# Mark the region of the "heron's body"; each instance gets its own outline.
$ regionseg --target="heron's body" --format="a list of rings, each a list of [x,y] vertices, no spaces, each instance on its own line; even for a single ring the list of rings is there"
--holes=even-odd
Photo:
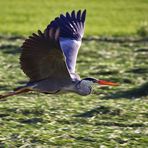
[[[33,91],[36,91],[41,93],[52,94],[58,94],[70,92],[76,93],[80,95],[86,95],[90,94],[92,89],[90,85],[89,86],[89,82],[87,86],[87,82],[83,81],[83,83],[81,83],[81,80],[79,76],[75,74],[72,74],[71,81],[66,81],[68,82],[63,81],[62,83],[62,81],[58,81],[58,82],[55,80],[51,78],[48,78],[43,80],[32,82],[27,83],[24,87],[25,88],[27,88]]]
[[[47,27],[42,33],[39,29],[37,34],[33,33],[28,39],[26,39],[22,46],[22,51],[20,59],[20,64],[23,71],[30,79],[28,83],[18,88],[13,91],[0,96],[0,98],[4,98],[10,96],[30,91],[35,91],[43,93],[52,94],[71,92],[76,93],[80,95],[89,95],[92,89],[91,86],[94,83],[113,85],[117,85],[116,84],[104,81],[100,81],[93,78],[80,79],[79,75],[75,71],[76,61],[78,52],[81,45],[82,39],[84,32],[84,26],[85,22],[86,10],[82,11],[79,10],[78,12],[72,11],[72,13],[66,13],[65,16],[61,14],[60,17],[55,18]]]

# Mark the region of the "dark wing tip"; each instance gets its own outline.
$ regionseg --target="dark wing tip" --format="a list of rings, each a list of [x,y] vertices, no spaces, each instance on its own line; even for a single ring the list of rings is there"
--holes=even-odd
[[[39,29],[38,31],[38,35],[44,37],[44,35]]]
[[[69,18],[70,18],[70,16],[69,12],[66,12],[66,17]]]
[[[84,23],[85,22],[86,14],[86,9],[84,9],[83,13],[82,11],[81,21]]]
[[[58,39],[58,36],[62,37],[71,38],[78,40],[80,40],[82,37],[84,33],[84,26],[86,14],[86,9],[82,10],[77,10],[79,11],[73,10],[73,11],[69,13],[70,12],[66,12],[65,16],[64,14],[60,14],[60,16],[55,18],[47,27],[45,31],[44,30],[44,34],[45,34],[47,38],[50,37],[52,38],[53,34],[57,28],[60,28],[60,35],[58,30],[56,33],[55,38],[56,39]],[[55,30],[51,31],[52,27]]]
[[[81,21],[81,11],[80,9],[77,13],[77,17],[78,21]]]
[[[75,12],[75,11],[74,9],[71,13],[71,15],[72,19],[76,19]]]
[[[29,36],[29,38],[33,36],[33,37],[37,37],[39,36],[35,33],[32,33],[32,36]]]
[[[67,17],[69,18],[70,16],[73,20],[77,20],[82,22],[83,24],[85,22],[86,14],[86,9],[82,10],[84,11],[78,10],[76,13],[74,9],[71,13],[71,17],[70,15],[67,11],[66,16]]]

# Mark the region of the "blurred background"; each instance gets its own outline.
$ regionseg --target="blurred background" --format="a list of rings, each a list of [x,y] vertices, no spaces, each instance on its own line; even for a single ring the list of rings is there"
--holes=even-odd
[[[94,35],[102,35],[100,36],[111,35],[118,36],[125,35],[123,36],[131,35],[135,35],[140,32],[147,31],[148,33],[148,1],[146,0],[91,0],[93,1],[85,0],[70,0],[66,1],[62,0],[30,0],[0,0],[0,34],[5,35],[7,34],[12,35],[10,34],[17,35],[15,34],[23,35],[27,35],[39,29],[44,29],[51,20],[58,16],[62,13],[65,14],[65,12],[74,10],[85,9],[87,10],[86,29],[85,35],[89,36]]]

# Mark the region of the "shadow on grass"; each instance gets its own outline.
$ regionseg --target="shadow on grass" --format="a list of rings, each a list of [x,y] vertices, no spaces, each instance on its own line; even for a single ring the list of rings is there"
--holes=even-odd
[[[102,98],[103,99],[120,99],[121,98],[134,99],[148,96],[148,82],[147,82],[143,84],[142,85],[126,91],[120,91],[115,93],[117,94],[114,94],[108,95]]]
[[[44,114],[44,110],[39,108],[24,108],[20,109],[20,108],[15,107],[13,108],[1,108],[1,111],[0,116],[2,119],[3,120],[8,120],[6,121],[13,120],[11,117],[12,117],[12,113],[15,114],[17,114],[18,116],[18,114],[22,116],[23,114],[24,118],[21,118],[17,119],[18,123],[19,122],[25,124],[36,124],[40,122],[40,123],[43,122],[44,122],[42,118],[38,116],[40,116]],[[33,117],[28,118],[28,116],[32,115],[31,116]],[[26,118],[27,116],[27,120]],[[17,120],[15,119],[13,119],[15,120]]]
[[[41,118],[36,118],[38,117],[34,118],[26,119],[22,119],[18,120],[21,122],[19,123],[28,124],[36,124],[40,122],[43,122],[43,119]]]
[[[148,73],[148,71],[147,67],[138,67],[125,71],[129,73],[139,74]]]
[[[125,127],[143,127],[146,126],[142,123],[127,123],[115,122],[109,121],[111,122],[107,121],[108,122],[102,121],[97,122],[95,125],[98,126],[103,126],[101,125],[106,126],[112,126]]]
[[[126,127],[142,127],[146,126],[142,123],[139,123],[135,122],[131,123],[124,121],[126,122],[120,121],[113,121],[111,116],[122,116],[122,110],[117,108],[116,109],[112,107],[106,106],[100,106],[98,107],[97,107],[85,112],[74,116],[75,117],[86,118],[90,118],[95,116],[99,114],[100,115],[110,115],[110,120],[111,118],[110,122],[108,119],[107,121],[103,120],[96,120],[95,125],[96,126],[105,126],[110,127],[108,126],[112,127],[110,126]]]
[[[108,106],[101,106],[97,107],[83,113],[75,115],[75,117],[82,117],[89,118],[94,116],[98,114],[103,114],[116,115],[120,115],[121,111],[120,109],[114,109]]]
[[[6,54],[17,54],[21,52],[21,48],[20,50],[19,46],[15,45],[3,45],[1,46],[0,47],[0,51],[1,51]]]

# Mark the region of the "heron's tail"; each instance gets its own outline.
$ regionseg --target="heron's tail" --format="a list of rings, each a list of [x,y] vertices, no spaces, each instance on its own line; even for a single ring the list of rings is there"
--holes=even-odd
[[[11,96],[23,93],[30,91],[30,89],[28,87],[24,86],[20,87],[17,88],[13,90],[15,91],[10,92],[0,95],[0,100],[5,98]]]

